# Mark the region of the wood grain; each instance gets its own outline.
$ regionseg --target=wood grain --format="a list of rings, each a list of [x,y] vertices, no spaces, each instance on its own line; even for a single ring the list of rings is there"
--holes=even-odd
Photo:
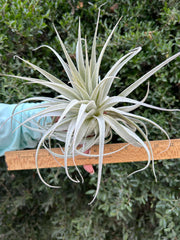
[[[103,164],[130,162],[147,161],[147,155],[144,148],[140,148],[129,145],[125,147],[128,144],[121,143],[119,144],[106,144],[104,149],[105,153],[117,150],[123,147],[125,148],[120,151],[106,156],[104,156]],[[36,168],[35,161],[35,156],[36,150],[27,150],[7,152],[5,155],[5,160],[9,171],[10,170],[17,170],[34,169]],[[150,142],[152,147],[155,160],[160,160],[167,159],[180,158],[180,139],[172,139],[171,144],[168,150],[166,150],[168,146],[168,140],[152,141]],[[46,168],[59,167],[64,165],[64,160],[61,158],[56,159],[60,162],[58,164],[53,157],[45,149],[41,149],[39,153],[38,160],[38,164],[39,168]],[[98,157],[87,157],[79,155],[75,159],[77,165],[92,164],[98,164]],[[98,146],[93,146],[90,151],[94,155],[98,154]],[[68,166],[73,166],[74,164],[71,158],[68,161]],[[54,151],[58,153],[61,153],[60,149],[55,148]]]

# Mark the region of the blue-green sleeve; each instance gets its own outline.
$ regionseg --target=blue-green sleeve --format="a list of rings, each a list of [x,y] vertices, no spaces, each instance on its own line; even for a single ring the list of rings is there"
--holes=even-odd
[[[16,131],[12,131],[21,123],[28,118],[37,113],[41,110],[37,109],[23,112],[15,116],[12,121],[12,126],[11,123],[11,119],[6,122],[5,122],[11,115],[16,105],[17,104],[6,104],[0,103],[0,156],[3,156],[5,152],[9,151],[20,150],[27,148],[35,148],[42,135],[42,133],[37,131],[34,131],[24,126],[19,127]],[[17,112],[34,106],[37,103],[22,103],[17,107],[15,112]],[[27,126],[31,128],[38,128],[34,121],[27,122]],[[48,117],[47,116],[46,122],[50,122],[52,118]],[[34,120],[38,121],[40,117],[38,117]]]

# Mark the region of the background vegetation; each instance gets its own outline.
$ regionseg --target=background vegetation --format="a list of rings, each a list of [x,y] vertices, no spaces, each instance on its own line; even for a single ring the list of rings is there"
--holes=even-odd
[[[41,172],[50,183],[62,185],[60,190],[50,189],[41,183],[35,171],[18,171],[8,172],[3,164],[3,158],[0,163],[0,239],[7,240],[31,240],[61,239],[68,240],[74,239],[105,240],[177,240],[180,235],[180,179],[179,174],[180,160],[168,160],[156,162],[155,166],[157,173],[158,180],[156,184],[150,168],[127,179],[127,175],[138,168],[143,167],[145,163],[116,164],[104,166],[101,187],[97,201],[92,206],[88,205],[96,186],[96,175],[90,176],[84,172],[85,178],[85,184],[75,184],[69,181],[62,169],[45,169]],[[66,77],[57,59],[46,49],[42,49],[36,52],[31,51],[36,47],[42,44],[49,44],[61,53],[61,50],[51,23],[54,22],[72,57],[74,58],[77,35],[78,18],[81,17],[83,28],[83,34],[91,44],[99,6],[106,2],[101,12],[98,40],[98,51],[102,47],[105,40],[119,17],[124,16],[104,56],[101,72],[102,76],[116,60],[130,49],[140,46],[144,49],[120,71],[119,76],[122,80],[116,79],[110,94],[118,93],[149,70],[170,56],[178,52],[180,47],[180,6],[177,0],[144,0],[140,1],[126,0],[117,1],[113,0],[82,1],[60,0],[53,1],[43,0],[0,0],[0,72],[24,75],[38,76],[36,72],[28,68],[17,59],[12,59],[15,54],[43,67],[66,82]],[[153,76],[150,80],[150,92],[147,102],[158,106],[170,108],[178,108],[180,88],[180,66],[178,58]],[[19,80],[0,78],[0,102],[11,103],[16,103],[28,97],[37,96],[54,96],[54,92],[37,85],[29,85]],[[141,108],[136,113],[150,118],[167,130],[171,138],[179,138],[180,130],[178,126],[179,120],[177,113],[167,113]],[[145,94],[148,84],[144,84],[130,96],[140,100]],[[149,139],[162,139],[166,138],[156,129],[149,126],[150,130]],[[114,136],[113,142],[122,141]]]

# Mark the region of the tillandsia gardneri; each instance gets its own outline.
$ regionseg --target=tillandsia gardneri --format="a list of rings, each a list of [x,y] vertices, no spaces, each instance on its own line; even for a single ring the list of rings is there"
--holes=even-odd
[[[68,169],[68,158],[73,157],[75,167],[82,181],[83,177],[75,162],[75,156],[80,154],[85,156],[99,156],[97,184],[97,188],[91,203],[96,199],[99,190],[101,178],[104,152],[104,144],[108,143],[112,137],[113,131],[129,144],[139,147],[143,147],[146,151],[148,156],[148,160],[145,167],[132,173],[141,171],[147,168],[152,160],[152,168],[156,179],[154,167],[153,154],[151,145],[148,139],[148,131],[146,127],[145,122],[152,124],[159,129],[169,138],[167,132],[156,123],[145,117],[130,113],[140,106],[167,111],[180,111],[177,109],[165,109],[150,105],[145,103],[149,90],[149,86],[146,95],[141,101],[134,100],[127,96],[143,83],[161,68],[179,56],[180,52],[169,58],[154,68],[128,87],[117,96],[108,96],[109,92],[114,80],[121,69],[128,61],[141,51],[141,46],[131,50],[124,56],[117,61],[101,80],[99,73],[102,59],[106,48],[120,20],[117,22],[103,46],[98,58],[96,55],[96,42],[100,12],[99,12],[94,35],[90,60],[88,54],[87,40],[81,37],[81,25],[79,20],[78,38],[76,49],[76,67],[71,59],[62,40],[57,31],[55,26],[53,25],[59,41],[66,58],[67,63],[63,59],[53,48],[48,45],[43,45],[34,50],[44,47],[50,49],[56,56],[62,65],[68,77],[69,84],[66,84],[57,78],[41,68],[17,56],[16,57],[43,75],[47,80],[18,76],[1,74],[1,76],[11,77],[42,85],[54,90],[59,94],[56,98],[40,97],[28,98],[21,102],[38,101],[42,101],[33,107],[22,111],[28,111],[32,109],[39,109],[41,110],[37,113],[18,125],[20,126],[24,125],[40,116],[40,121],[36,122],[37,126],[32,130],[42,132],[42,137],[38,144],[35,157],[37,169],[40,178],[47,186],[56,188],[59,186],[52,186],[44,181],[40,173],[38,166],[38,157],[39,151],[42,146],[52,155],[57,162],[57,158],[64,158],[64,165],[65,171],[70,180],[74,182],[79,182],[78,178],[75,179],[70,176]],[[51,139],[55,139],[61,143],[64,142],[64,149],[62,149],[62,154],[55,153],[51,148]],[[99,144],[99,154],[93,155],[86,152],[95,144]],[[41,120],[46,119],[47,116],[51,116],[52,121],[42,124]],[[20,112],[14,112],[12,116],[13,117]],[[127,102],[127,106],[123,105]]]

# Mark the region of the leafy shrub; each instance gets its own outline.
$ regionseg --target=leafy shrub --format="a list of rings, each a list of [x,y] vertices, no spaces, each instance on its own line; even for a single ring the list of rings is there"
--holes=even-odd
[[[41,183],[35,171],[20,171],[7,172],[2,165],[0,177],[0,239],[42,239],[108,239],[137,240],[141,239],[154,240],[178,239],[180,232],[179,219],[180,213],[179,176],[180,160],[172,160],[156,161],[155,166],[159,183],[155,183],[153,175],[150,168],[127,179],[127,175],[138,168],[143,167],[145,163],[117,164],[104,166],[101,187],[96,203],[91,206],[87,206],[96,185],[96,175],[86,177],[83,185],[76,185],[68,180],[62,169],[42,169],[42,173],[49,183],[62,185],[60,190],[49,189]],[[180,12],[178,1],[150,1],[146,0],[140,1],[121,1],[121,4],[111,0],[91,1],[91,4],[79,1],[67,1],[61,0],[53,1],[29,0],[22,1],[16,0],[12,1],[2,0],[0,4],[0,72],[23,75],[32,75],[36,77],[37,73],[29,69],[17,59],[12,58],[17,54],[44,68],[64,81],[66,78],[61,66],[46,48],[35,52],[31,50],[43,43],[49,44],[59,51],[61,51],[52,26],[54,20],[60,34],[64,39],[69,52],[73,58],[75,51],[75,40],[77,36],[78,21],[79,15],[84,28],[83,37],[86,33],[88,41],[92,39],[99,5],[106,3],[102,8],[97,41],[99,52],[114,23],[122,16],[123,18],[110,44],[105,53],[102,64],[101,74],[105,73],[118,58],[129,50],[139,46],[143,48],[140,54],[131,60],[126,67],[121,70],[120,78],[115,81],[111,94],[117,94],[149,70],[170,56],[178,52],[180,46],[178,29],[180,20]],[[161,107],[177,108],[179,103],[179,88],[180,70],[179,59],[177,59],[150,78],[150,92],[147,102]],[[53,96],[52,92],[40,86],[23,84],[20,80],[1,78],[0,102],[14,103],[28,97],[44,95]],[[177,113],[165,113],[143,108],[135,112],[155,121],[168,131],[171,138],[178,138],[180,134],[178,126],[179,121]],[[132,98],[140,99],[144,96],[147,86],[143,85],[132,94]],[[156,129],[152,128],[149,136],[150,140],[163,138]],[[122,141],[114,135],[113,142]]]

